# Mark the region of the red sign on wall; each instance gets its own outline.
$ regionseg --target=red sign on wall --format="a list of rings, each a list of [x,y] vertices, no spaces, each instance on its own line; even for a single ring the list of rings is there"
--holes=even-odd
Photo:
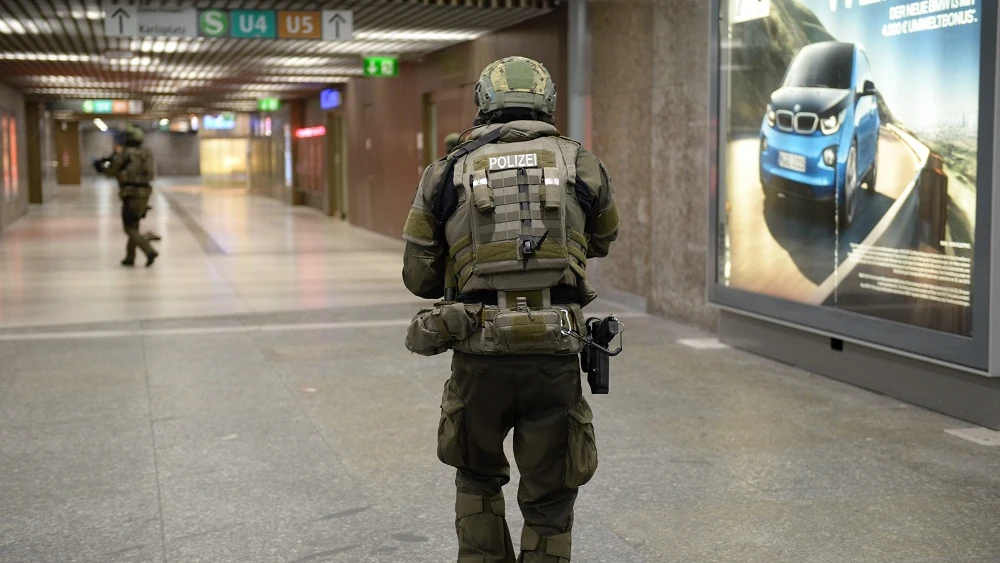
[[[301,128],[295,131],[295,136],[300,139],[317,137],[324,136],[326,132],[325,126],[315,126],[313,127]]]

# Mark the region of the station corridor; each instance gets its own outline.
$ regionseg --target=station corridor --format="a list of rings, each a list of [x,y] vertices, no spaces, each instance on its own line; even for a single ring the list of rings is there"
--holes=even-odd
[[[413,356],[403,346],[404,327],[421,302],[408,294],[400,281],[402,243],[309,210],[188,178],[160,182],[146,227],[162,235],[162,256],[151,269],[119,267],[123,243],[113,185],[102,182],[61,188],[54,199],[4,231],[0,247],[0,563],[94,562],[261,563],[439,563],[455,559],[453,472],[434,456],[438,408],[450,358]],[[708,334],[602,300],[587,309],[618,313],[626,327],[625,352],[612,360],[611,395],[592,397],[601,466],[595,478],[580,491],[574,538],[574,560],[583,563],[747,562],[758,563],[996,563],[1000,558],[1000,457],[998,451],[947,433],[970,424],[720,345]],[[510,529],[519,530],[516,466],[506,492]]]

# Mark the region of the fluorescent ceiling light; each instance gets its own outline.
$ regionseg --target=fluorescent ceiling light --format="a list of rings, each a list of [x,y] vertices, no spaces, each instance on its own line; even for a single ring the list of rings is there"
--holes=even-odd
[[[259,64],[274,66],[280,66],[284,67],[288,66],[303,67],[320,67],[330,62],[330,59],[323,57],[309,57],[300,56],[296,57],[267,57],[259,60]]]
[[[51,26],[46,20],[35,20],[29,19],[21,20],[14,18],[7,17],[5,18],[0,18],[0,34],[16,34],[21,35],[32,34],[37,35],[54,33]]]
[[[99,118],[95,118],[94,120],[94,124],[103,132],[107,131],[108,127],[103,120]]]
[[[127,60],[132,58],[135,56],[133,52],[129,50],[109,50],[104,53],[104,57],[109,60],[115,59],[116,60],[120,60],[122,59]]]
[[[254,84],[244,84],[240,86],[239,91],[265,91],[288,90],[295,90],[303,88],[298,84]]]
[[[83,19],[96,20],[104,19],[104,12],[99,9],[93,9],[93,8],[84,10],[77,8],[73,8],[67,15],[67,12],[63,10],[57,10],[55,13],[56,17],[61,18],[66,18],[67,16],[73,19],[79,20]]]
[[[358,31],[353,34],[353,38],[359,40],[417,41],[453,41],[457,42],[473,40],[482,35],[486,31],[451,31],[429,30],[385,29],[387,30],[374,30]]]
[[[91,61],[91,55],[44,53],[5,52],[0,54],[0,60],[17,60],[40,61],[59,61],[82,62]]]
[[[345,65],[334,65],[310,69],[286,68],[281,67],[267,68],[266,74],[276,77],[286,77],[291,78],[308,74],[309,76],[332,75],[342,75],[346,76],[361,75],[363,71],[360,59],[357,63],[349,66]]]
[[[301,76],[290,75],[288,76],[278,76],[260,77],[257,79],[264,82],[283,83],[314,83],[343,82],[348,81],[350,77],[344,76],[329,75]]]
[[[170,123],[169,119],[165,118],[164,118],[160,120],[159,123],[162,126],[166,126]]]
[[[126,66],[130,67],[139,66],[145,67],[150,66],[158,66],[160,63],[160,59],[147,56],[143,56],[141,57],[134,57],[130,59],[108,59],[103,61],[113,67],[118,67],[123,71]]]

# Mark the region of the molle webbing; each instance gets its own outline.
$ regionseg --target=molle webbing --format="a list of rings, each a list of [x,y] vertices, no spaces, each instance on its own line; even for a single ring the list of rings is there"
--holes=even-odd
[[[458,208],[445,224],[458,293],[485,290],[506,291],[539,290],[566,283],[575,287],[574,281],[585,275],[587,240],[581,233],[585,230],[584,214],[575,194],[576,160],[580,146],[554,137],[541,136],[520,141],[493,143],[475,147],[472,152],[455,159],[452,180],[458,195]]]

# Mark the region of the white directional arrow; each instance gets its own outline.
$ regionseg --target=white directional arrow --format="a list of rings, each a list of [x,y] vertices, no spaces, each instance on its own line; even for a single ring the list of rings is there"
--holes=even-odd
[[[368,74],[374,76],[378,74],[379,67],[374,60],[370,60],[367,69]]]
[[[350,10],[325,10],[322,12],[323,30],[323,40],[328,41],[350,41],[353,36],[353,12]]]
[[[133,36],[138,35],[138,9],[136,0],[105,0],[103,6],[105,17],[104,23],[105,35],[110,37]]]

